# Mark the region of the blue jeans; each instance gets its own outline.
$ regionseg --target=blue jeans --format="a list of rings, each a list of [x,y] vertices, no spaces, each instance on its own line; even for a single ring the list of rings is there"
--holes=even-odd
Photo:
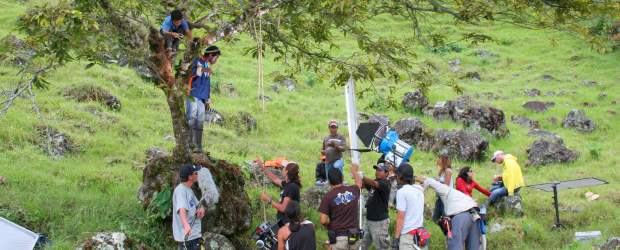
[[[344,166],[344,162],[342,158],[330,163],[326,163],[325,166],[326,173],[325,174],[326,179],[329,180],[328,178],[328,174],[330,169],[334,168],[338,169],[342,174],[343,172]]]
[[[498,201],[503,197],[508,196],[508,194],[507,189],[503,186],[499,186],[493,185],[490,191],[491,193],[488,199],[487,203],[491,205],[492,205]],[[514,194],[518,194],[520,188],[518,188],[514,190]]]
[[[205,105],[203,100],[195,97],[190,96],[186,98],[186,118],[188,125],[190,129],[202,130],[203,128],[205,117]]]

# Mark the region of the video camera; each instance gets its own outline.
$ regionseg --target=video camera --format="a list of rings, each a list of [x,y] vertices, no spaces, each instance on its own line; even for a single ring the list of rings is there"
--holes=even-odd
[[[252,239],[256,241],[256,247],[259,249],[267,249],[265,250],[277,249],[277,233],[280,227],[279,223],[273,224],[268,221],[265,221],[257,227],[252,235]]]
[[[379,123],[361,123],[356,131],[356,133],[365,146],[377,152],[385,154],[384,160],[397,168],[402,162],[407,162],[413,154],[414,150],[412,146],[399,139],[398,134],[396,131],[390,129],[387,125]]]

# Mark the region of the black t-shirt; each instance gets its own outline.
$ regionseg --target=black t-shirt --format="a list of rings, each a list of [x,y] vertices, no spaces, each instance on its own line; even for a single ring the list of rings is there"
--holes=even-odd
[[[330,222],[328,226],[328,230],[341,231],[351,229],[358,228],[358,214],[360,191],[357,186],[342,186],[332,189],[325,195],[319,207],[319,212],[328,215]]]
[[[292,200],[299,202],[300,200],[300,188],[298,184],[294,182],[292,182],[288,183],[283,181],[282,184],[282,189],[280,195],[280,203],[282,203],[285,197],[289,197]],[[278,211],[277,215],[277,219],[279,220],[285,217],[284,214]]]
[[[367,219],[373,221],[380,221],[388,218],[388,206],[390,191],[390,183],[385,179],[376,179],[379,185],[379,188],[370,187],[370,196],[366,205],[367,211]]]

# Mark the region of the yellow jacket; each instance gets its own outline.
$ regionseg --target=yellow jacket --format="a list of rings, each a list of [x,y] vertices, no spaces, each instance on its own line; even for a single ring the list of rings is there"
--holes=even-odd
[[[517,159],[514,155],[506,154],[503,161],[503,173],[502,175],[503,183],[508,192],[509,195],[513,195],[515,189],[520,187],[525,186],[524,181],[519,164],[517,163]]]

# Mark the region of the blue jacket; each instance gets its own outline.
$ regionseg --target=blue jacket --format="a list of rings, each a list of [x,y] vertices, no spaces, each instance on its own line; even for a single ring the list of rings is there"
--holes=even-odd
[[[167,16],[161,26],[160,30],[164,32],[172,32],[184,34],[186,30],[189,30],[189,26],[186,20],[184,18],[182,21],[180,25],[179,26],[175,26],[172,21],[171,16]]]
[[[206,70],[209,66],[205,58],[200,57],[194,60],[192,64],[192,76],[190,79],[190,90],[189,95],[203,100],[208,100],[210,97],[210,77],[207,73]],[[203,71],[201,75],[196,75],[197,71],[198,65],[202,65]]]

